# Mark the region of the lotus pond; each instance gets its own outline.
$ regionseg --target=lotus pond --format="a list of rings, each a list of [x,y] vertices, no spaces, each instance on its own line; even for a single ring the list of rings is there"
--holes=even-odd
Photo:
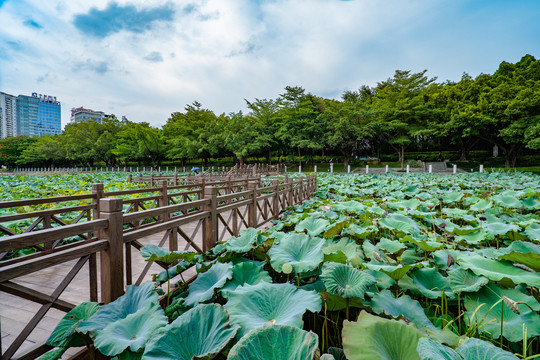
[[[148,260],[169,264],[169,270],[155,276],[156,283],[149,282],[138,287],[130,286],[122,297],[107,305],[85,302],[67,314],[49,338],[48,344],[57,348],[43,357],[56,359],[70,346],[90,345],[102,354],[120,359],[378,359],[534,359],[540,351],[540,176],[519,174],[472,174],[453,176],[442,175],[320,176],[317,196],[300,206],[287,209],[282,219],[266,230],[248,229],[205,254],[167,250],[153,246],[144,247],[141,253]],[[181,271],[194,265],[199,273],[193,282],[185,283]],[[171,291],[160,302],[158,284]]]

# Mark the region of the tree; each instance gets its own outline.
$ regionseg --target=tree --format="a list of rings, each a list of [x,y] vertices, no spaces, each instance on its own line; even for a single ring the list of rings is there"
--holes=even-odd
[[[64,141],[64,135],[45,135],[36,138],[34,143],[25,149],[17,161],[17,165],[22,165],[31,164],[35,165],[42,164],[49,166],[55,167],[66,159],[66,151],[63,145]]]
[[[192,105],[187,105],[185,109],[185,113],[176,112],[172,114],[163,128],[163,133],[167,143],[167,156],[173,159],[185,159],[202,158],[206,165],[210,156],[218,154],[220,149],[220,145],[216,138],[218,131],[218,119],[212,111],[202,108],[201,104],[195,101]]]
[[[165,157],[166,149],[165,140],[161,130],[150,126],[149,123],[133,123],[126,120],[125,125],[122,130],[117,133],[118,138],[112,151],[117,156],[126,162],[132,160],[137,161],[139,165],[144,161],[148,162],[152,165],[154,169],[158,168]]]
[[[263,149],[266,153],[268,163],[271,164],[272,152],[277,152],[284,146],[275,135],[279,129],[279,125],[277,118],[278,113],[282,105],[280,99],[274,100],[260,99],[256,99],[252,103],[244,99],[250,111],[248,115],[254,119],[260,128],[261,135],[262,133],[268,144]]]
[[[38,138],[30,138],[27,136],[18,136],[16,137],[8,137],[0,140],[0,164],[9,167],[14,167],[24,151],[26,149],[32,145]]]
[[[421,127],[420,123],[430,116],[430,110],[427,104],[427,100],[423,95],[423,91],[437,79],[435,78],[428,79],[425,75],[427,69],[419,73],[411,73],[411,71],[396,70],[393,78],[389,78],[385,81],[378,83],[376,88],[377,96],[374,100],[377,112],[379,125],[382,135],[398,154],[402,170],[404,167],[404,153],[407,146],[412,142],[414,137]]]

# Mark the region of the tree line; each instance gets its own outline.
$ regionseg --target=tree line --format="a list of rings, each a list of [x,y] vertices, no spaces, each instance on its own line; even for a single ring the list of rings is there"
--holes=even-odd
[[[156,128],[147,123],[137,123],[112,116],[100,123],[94,121],[68,124],[61,135],[34,137],[13,137],[0,140],[0,162],[7,167],[54,166],[70,164],[92,167],[96,161],[112,166],[136,162],[157,167],[165,160],[184,162],[191,159],[200,159],[206,163],[212,158],[232,156],[237,163],[244,163],[249,156],[264,156],[269,161],[276,156],[312,157],[330,150],[343,156],[345,167],[349,164],[353,155],[365,152],[376,154],[377,148],[389,149],[396,154],[403,168],[406,150],[412,146],[420,149],[425,144],[456,148],[460,151],[461,161],[466,160],[470,151],[480,142],[498,146],[504,156],[506,167],[515,167],[521,155],[528,149],[540,150],[540,61],[526,54],[518,63],[502,62],[493,74],[481,74],[475,78],[465,73],[459,82],[446,81],[441,83],[426,75],[427,70],[418,73],[396,70],[394,75],[372,87],[364,85],[357,90],[343,92],[340,100],[323,98],[307,92],[301,87],[287,86],[277,98],[246,100],[248,111],[217,115],[197,102],[187,105],[183,112],[173,112],[163,128]]]

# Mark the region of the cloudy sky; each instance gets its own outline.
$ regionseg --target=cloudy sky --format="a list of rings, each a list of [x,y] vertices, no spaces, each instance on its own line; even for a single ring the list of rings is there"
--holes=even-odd
[[[418,71],[427,69],[429,77],[457,81],[465,71],[474,77],[482,73],[493,73],[501,61],[517,62],[525,53],[540,58],[540,0],[181,0],[64,0],[0,0],[0,90],[14,95],[36,92],[55,96],[62,102],[62,125],[68,122],[71,108],[82,106],[139,122],[145,121],[157,126],[163,125],[172,112],[183,111],[185,105],[197,101],[217,114],[245,110],[245,99],[276,98],[287,85],[304,87],[308,92],[328,98],[339,98],[345,90],[354,90],[365,84],[372,86],[392,76],[396,69]]]

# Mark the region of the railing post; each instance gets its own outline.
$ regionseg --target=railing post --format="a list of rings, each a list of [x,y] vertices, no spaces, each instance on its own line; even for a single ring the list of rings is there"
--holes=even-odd
[[[288,194],[287,192],[288,198],[288,206],[292,206],[294,204],[293,201],[294,200],[293,191],[294,186],[293,179],[291,178],[287,178],[288,186]]]
[[[273,180],[272,182],[274,189],[273,206],[272,204],[273,212],[273,218],[276,220],[280,212],[279,209],[279,180]]]
[[[205,207],[205,211],[209,211],[209,216],[203,220],[203,251],[206,252],[213,248],[217,242],[218,235],[217,222],[217,187],[208,187],[204,193],[205,194],[204,198],[209,200],[209,204]]]
[[[160,191],[160,197],[158,200],[158,207],[162,207],[170,205],[169,204],[168,194],[167,191],[168,187],[167,180],[159,180],[158,183],[158,187],[160,188],[159,193]],[[165,217],[168,218],[168,216]],[[165,220],[165,219],[166,218],[162,219]]]
[[[108,303],[115,300],[124,293],[123,269],[124,265],[123,256],[123,222],[122,199],[116,198],[100,199],[100,218],[108,220],[108,227],[99,232],[99,239],[104,239],[108,240],[109,246],[100,253],[101,281],[101,302]]]
[[[100,217],[100,201],[103,197],[104,191],[104,187],[103,183],[95,183],[97,184],[92,184],[92,194],[96,196],[92,199],[92,204],[96,205],[96,209],[93,210],[93,215],[92,219],[99,219]]]
[[[248,223],[249,227],[257,228],[257,183],[255,182],[249,182],[248,185],[248,190],[252,192],[251,193],[250,197],[252,201],[249,203],[248,208]]]
[[[153,187],[154,185],[154,177],[153,173],[154,172],[150,173],[150,187]]]
[[[301,178],[299,178],[299,186],[298,203],[302,203],[304,199],[304,186],[303,179]]]

